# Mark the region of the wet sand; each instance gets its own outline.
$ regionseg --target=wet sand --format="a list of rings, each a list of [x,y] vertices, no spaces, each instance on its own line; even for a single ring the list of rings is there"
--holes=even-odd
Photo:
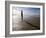
[[[15,31],[26,30],[40,30],[40,16],[34,15],[36,16],[31,16],[27,18],[24,17],[22,22],[19,18],[18,21],[13,20],[16,22],[14,23],[12,23],[13,28],[12,26],[13,29],[11,30]]]

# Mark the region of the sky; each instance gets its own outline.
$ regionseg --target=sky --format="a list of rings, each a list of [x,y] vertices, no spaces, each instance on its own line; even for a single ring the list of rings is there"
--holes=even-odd
[[[40,13],[40,8],[36,8],[24,7],[15,7],[14,9],[15,13],[12,14],[16,14],[18,11],[20,14],[21,10],[23,10],[23,14],[26,15],[39,15]]]

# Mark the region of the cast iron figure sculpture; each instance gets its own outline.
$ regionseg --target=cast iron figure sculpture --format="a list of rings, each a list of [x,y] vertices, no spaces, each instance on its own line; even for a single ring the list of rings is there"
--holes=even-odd
[[[23,22],[23,11],[21,9],[21,18]]]

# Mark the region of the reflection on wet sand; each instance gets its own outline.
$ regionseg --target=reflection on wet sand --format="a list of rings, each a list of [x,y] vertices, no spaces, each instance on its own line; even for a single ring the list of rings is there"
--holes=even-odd
[[[13,27],[13,31],[20,30],[39,30],[40,28],[40,17],[38,16],[31,16],[27,18],[22,19],[24,20],[23,21],[19,18],[16,17],[16,20],[14,20]],[[18,15],[18,17],[19,17],[19,16]]]

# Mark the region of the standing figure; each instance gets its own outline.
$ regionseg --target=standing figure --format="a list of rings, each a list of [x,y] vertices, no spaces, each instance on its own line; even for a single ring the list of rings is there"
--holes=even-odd
[[[23,22],[23,11],[21,9],[21,18]]]

